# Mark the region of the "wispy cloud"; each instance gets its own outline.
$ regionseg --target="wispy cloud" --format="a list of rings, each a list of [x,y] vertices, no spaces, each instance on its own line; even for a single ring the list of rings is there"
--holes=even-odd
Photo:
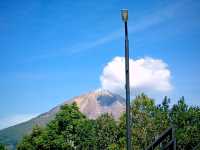
[[[186,5],[190,2],[192,1],[190,0],[184,0],[180,1],[171,3],[168,5],[153,12],[148,15],[143,17],[139,20],[136,22],[130,22],[130,24],[129,33],[132,34],[134,33],[143,31],[148,29],[154,26],[162,23],[171,19],[178,17],[177,15],[180,10]]]
[[[176,15],[181,9],[183,7],[191,2],[191,0],[181,0],[183,1],[174,2],[147,15],[140,18],[142,19],[135,21],[133,21],[129,22],[129,34],[133,34],[135,33],[144,31],[171,19],[177,17],[177,15]],[[76,53],[78,53],[89,50],[98,46],[100,46],[108,43],[117,39],[121,38],[123,35],[122,29],[116,29],[118,30],[114,30],[110,33],[106,34],[106,35],[99,38],[98,38],[92,42],[90,41],[82,43],[78,43],[74,46],[68,47],[69,48],[64,48],[61,50],[56,50],[56,53],[49,54],[45,54],[38,56],[34,56],[27,61],[31,62],[35,60],[48,58],[61,56],[64,55],[72,55]]]
[[[9,116],[1,118],[0,119],[0,130],[14,125],[30,120],[32,118],[37,116],[39,114],[17,114]]]
[[[167,6],[149,14],[149,15],[143,17],[139,20],[137,22],[133,21],[129,22],[129,34],[134,34],[134,33],[143,31],[148,29],[156,25],[160,24],[173,18],[177,17],[177,15],[176,15],[180,10],[181,8],[190,2],[192,1],[190,0],[184,0],[174,3],[172,3]],[[97,39],[92,42],[91,41],[83,44],[81,43],[77,46],[69,48],[73,54],[74,53],[80,52],[94,48],[101,45],[106,44],[117,39],[121,38],[123,35],[122,29],[118,29],[102,37]]]
[[[191,1],[187,0],[184,0],[176,3],[173,3],[152,13],[148,15],[143,17],[139,20],[136,22],[133,21],[129,23],[129,34],[134,34],[132,33],[138,32],[149,29],[150,28],[155,25],[159,24],[172,18],[176,17],[176,13],[185,5]],[[118,39],[123,36],[122,30],[120,29],[118,29],[98,39],[91,43],[91,41],[85,44],[80,44],[80,46],[78,47],[71,48],[73,53],[76,52],[78,52],[96,47],[97,46],[105,44],[114,40]]]

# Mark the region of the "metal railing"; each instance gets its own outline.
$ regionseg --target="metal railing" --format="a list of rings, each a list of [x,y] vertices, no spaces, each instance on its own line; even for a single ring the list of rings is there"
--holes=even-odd
[[[153,150],[162,144],[162,147],[159,149],[164,150],[176,150],[176,142],[174,134],[174,130],[171,126],[170,128],[166,129],[153,143],[148,146],[146,150]],[[168,140],[168,142],[164,145],[163,146],[163,142],[167,142],[164,140]]]

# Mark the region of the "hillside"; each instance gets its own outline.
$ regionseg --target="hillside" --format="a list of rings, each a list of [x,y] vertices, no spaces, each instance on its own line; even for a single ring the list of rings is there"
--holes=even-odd
[[[63,104],[59,105],[55,107],[49,111],[38,116],[26,122],[4,129],[0,131],[0,143],[2,143],[8,145],[10,149],[14,149],[19,140],[23,137],[22,136],[30,132],[33,126],[36,125],[44,126],[45,125],[51,120],[55,117],[56,114],[59,110],[61,105],[66,104],[73,103],[71,102],[76,102],[79,107],[81,112],[85,114],[88,118],[94,119],[98,117],[100,114],[108,112],[108,113],[112,113],[113,116],[117,119],[124,110],[125,108],[125,101],[121,96],[117,95],[105,90],[100,90],[92,92],[75,97],[69,100],[64,101]]]

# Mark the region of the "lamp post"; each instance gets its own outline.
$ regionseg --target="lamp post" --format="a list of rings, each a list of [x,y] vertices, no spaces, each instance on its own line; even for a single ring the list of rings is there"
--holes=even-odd
[[[124,10],[121,10],[122,19],[124,23],[125,27],[125,72],[126,82],[125,86],[126,90],[126,144],[127,150],[131,150],[131,126],[130,109],[130,89],[129,72],[129,49],[128,32],[128,28],[127,24],[128,20],[128,10],[126,9],[122,9]]]

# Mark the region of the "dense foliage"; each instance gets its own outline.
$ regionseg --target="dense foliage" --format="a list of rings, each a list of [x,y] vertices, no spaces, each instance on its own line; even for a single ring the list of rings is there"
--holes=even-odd
[[[66,105],[62,106],[60,112],[56,116],[54,120],[52,121],[44,128],[37,126],[34,127],[31,134],[24,137],[18,145],[17,149],[20,150],[74,150],[74,149],[81,150],[102,150],[106,149],[111,150],[125,149],[125,115],[124,113],[118,121],[114,120],[113,116],[109,114],[103,114],[95,120],[89,119],[79,111],[79,109],[75,103],[71,105]],[[142,93],[132,101],[132,106],[131,110],[132,114],[132,143],[135,150],[139,150],[144,149],[160,135],[164,130],[170,126],[173,126],[176,130],[177,150],[189,150],[196,146],[200,141],[200,107],[187,106],[183,96],[177,103],[170,107],[169,105],[170,101],[166,96],[161,105],[156,106],[153,99],[151,99]]]
[[[0,144],[0,150],[6,150],[6,147],[2,144]]]

